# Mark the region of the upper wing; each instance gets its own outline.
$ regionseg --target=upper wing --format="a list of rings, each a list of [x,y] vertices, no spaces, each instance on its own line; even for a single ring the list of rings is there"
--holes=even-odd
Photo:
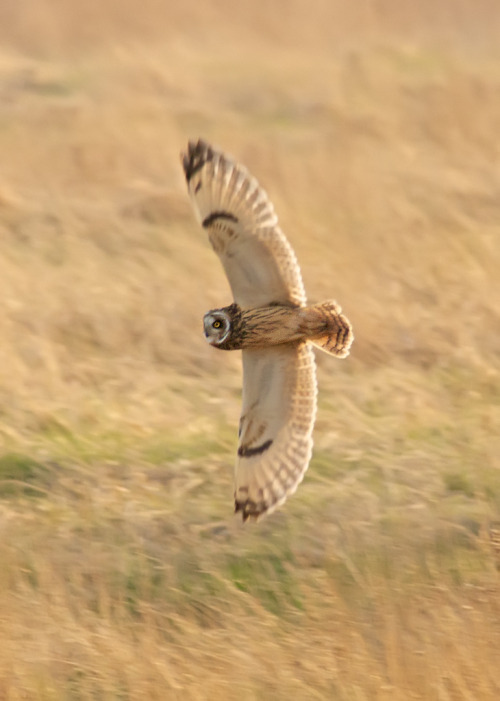
[[[316,413],[317,390],[314,353],[311,344],[306,343],[284,344],[263,349],[243,349],[243,404],[240,422],[240,434],[235,476],[235,495],[236,511],[241,510],[245,521],[250,515],[256,518],[265,512],[269,513],[285,501],[288,495],[294,492],[302,480],[312,453],[312,434]]]
[[[275,302],[305,305],[306,299],[299,267],[294,252],[278,225],[274,209],[265,192],[243,166],[237,165],[228,157],[218,152],[203,141],[188,143],[188,150],[182,160],[190,194],[195,211],[203,227],[207,229],[210,241],[215,251],[219,255],[229,281],[235,301],[243,308],[263,306]]]

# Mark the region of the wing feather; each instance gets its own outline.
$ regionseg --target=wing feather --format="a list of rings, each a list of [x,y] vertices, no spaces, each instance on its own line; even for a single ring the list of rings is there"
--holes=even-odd
[[[205,224],[211,244],[219,256],[229,281],[235,301],[243,308],[259,307],[275,302],[305,305],[306,298],[299,266],[295,255],[289,243],[279,227],[273,206],[265,192],[243,166],[235,164],[231,158],[215,150],[203,140],[188,143],[188,151],[182,158],[190,196],[199,221]]]
[[[307,342],[243,351],[243,403],[240,424],[240,436],[235,474],[235,493],[236,511],[242,510],[244,519],[271,512],[296,490],[308,466],[312,452],[312,434],[316,413],[317,390],[314,355],[312,348]]]

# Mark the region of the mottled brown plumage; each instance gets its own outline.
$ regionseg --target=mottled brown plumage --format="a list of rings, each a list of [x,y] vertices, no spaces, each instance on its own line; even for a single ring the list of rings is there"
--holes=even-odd
[[[188,149],[182,160],[190,195],[197,215],[223,265],[233,293],[234,304],[208,312],[204,318],[204,330],[208,342],[221,350],[243,350],[243,401],[235,477],[235,511],[242,511],[243,520],[271,512],[296,490],[307,468],[312,453],[312,432],[315,420],[317,387],[312,344],[337,357],[346,357],[353,339],[351,326],[338,305],[331,301],[308,306],[299,267],[293,250],[279,227],[273,207],[265,192],[243,166],[238,165],[201,140],[188,143]]]
[[[206,316],[209,320],[216,312],[221,316],[224,312],[231,323],[231,334],[226,336],[223,341],[218,340],[218,336],[210,327],[210,323],[205,327],[208,341],[222,350],[242,350],[248,348],[263,348],[273,345],[308,340],[324,350],[340,357],[345,357],[348,353],[351,340],[351,326],[335,302],[325,302],[313,306],[301,307],[294,305],[271,305],[254,309],[243,310],[235,303],[224,308],[207,312]]]

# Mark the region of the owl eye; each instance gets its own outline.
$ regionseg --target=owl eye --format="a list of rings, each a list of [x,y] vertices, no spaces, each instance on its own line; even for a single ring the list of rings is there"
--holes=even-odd
[[[220,320],[215,320],[212,325],[214,329],[219,329],[221,326],[222,325]]]

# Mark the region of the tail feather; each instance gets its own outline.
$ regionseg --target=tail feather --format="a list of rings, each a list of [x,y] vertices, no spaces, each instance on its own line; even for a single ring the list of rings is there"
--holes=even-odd
[[[341,308],[335,301],[327,301],[315,305],[308,309],[314,312],[318,321],[317,333],[313,334],[307,338],[311,342],[317,347],[326,352],[341,358],[346,357],[349,353],[354,337],[351,325],[349,321],[341,312]]]

